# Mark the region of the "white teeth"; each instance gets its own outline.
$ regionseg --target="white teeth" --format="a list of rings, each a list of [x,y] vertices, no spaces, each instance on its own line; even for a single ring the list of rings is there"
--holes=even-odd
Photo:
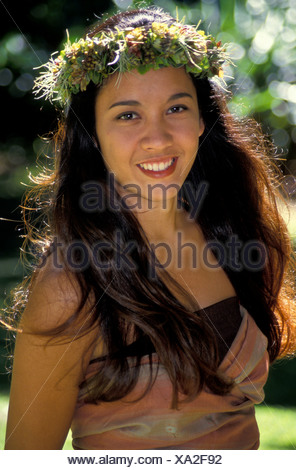
[[[161,171],[165,170],[174,163],[174,157],[167,162],[166,163],[162,162],[159,164],[155,163],[151,164],[139,164],[139,166],[146,170],[155,171]]]

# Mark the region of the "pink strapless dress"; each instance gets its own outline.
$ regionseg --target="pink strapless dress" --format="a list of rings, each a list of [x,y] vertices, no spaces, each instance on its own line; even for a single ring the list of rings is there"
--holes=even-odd
[[[128,403],[140,394],[148,373],[147,356],[143,358],[140,378],[135,389],[124,399],[109,403],[91,404],[84,403],[81,396],[78,401],[71,428],[74,448],[91,450],[100,449],[117,450],[155,449],[183,449],[204,450],[233,449],[242,450],[259,448],[259,432],[255,417],[254,405],[263,401],[264,397],[263,387],[267,380],[269,365],[269,358],[267,350],[267,340],[245,308],[240,306],[241,321],[240,326],[229,350],[220,364],[219,369],[235,381],[235,385],[229,394],[222,396],[216,395],[205,389],[192,402],[180,405],[178,411],[170,408],[172,388],[165,369],[160,366],[157,378],[150,392],[138,402]],[[98,365],[91,364],[86,374],[91,374]]]

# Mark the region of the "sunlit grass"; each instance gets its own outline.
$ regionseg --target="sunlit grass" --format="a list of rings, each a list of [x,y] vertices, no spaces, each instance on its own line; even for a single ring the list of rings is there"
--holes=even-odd
[[[5,440],[5,436],[6,420],[8,408],[8,397],[9,396],[0,394],[0,449],[3,449]]]
[[[264,404],[255,407],[256,411],[256,416],[260,432],[260,450],[296,450],[296,407],[291,408],[287,408],[280,406],[269,406]]]
[[[261,439],[260,450],[283,450],[296,449],[296,408],[288,408],[264,405],[256,406],[256,416],[260,431]],[[0,449],[3,449],[4,445],[6,420],[8,408],[8,395],[0,395]],[[63,450],[72,450],[71,439],[71,433],[70,431],[64,446]]]

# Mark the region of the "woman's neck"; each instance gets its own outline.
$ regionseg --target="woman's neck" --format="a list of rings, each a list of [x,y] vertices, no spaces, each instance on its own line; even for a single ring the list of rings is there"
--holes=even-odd
[[[178,207],[177,198],[168,199],[164,205],[164,201],[149,201],[145,200],[142,205],[141,209],[132,210],[141,225],[149,241],[155,243],[168,242],[174,239],[177,232],[184,228],[185,218],[185,211]]]

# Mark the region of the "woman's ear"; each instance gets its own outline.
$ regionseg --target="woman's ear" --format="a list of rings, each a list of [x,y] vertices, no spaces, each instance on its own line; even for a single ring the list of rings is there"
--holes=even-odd
[[[205,124],[203,119],[200,115],[199,122],[199,138],[202,135],[205,129]]]
[[[100,147],[98,139],[96,135],[97,134],[93,134],[92,139],[95,146],[99,151],[100,149]]]

